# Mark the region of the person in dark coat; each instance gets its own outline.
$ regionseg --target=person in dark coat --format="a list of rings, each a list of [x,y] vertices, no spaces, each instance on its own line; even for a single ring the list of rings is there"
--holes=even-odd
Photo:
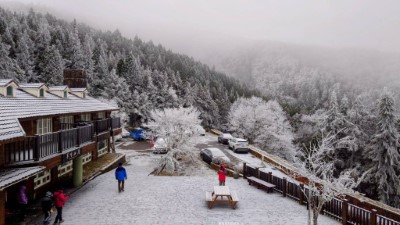
[[[115,173],[115,177],[118,182],[118,190],[119,192],[124,191],[124,182],[127,178],[127,174],[125,169],[122,165],[122,163],[119,163],[119,165],[116,170]]]
[[[54,198],[55,204],[57,211],[57,215],[55,219],[54,225],[56,225],[63,222],[65,221],[62,218],[62,209],[65,203],[68,199],[69,197],[64,195],[64,192],[61,187],[58,191],[54,192]]]
[[[48,191],[45,195],[41,200],[41,206],[44,214],[44,218],[43,223],[44,225],[48,224],[51,216],[51,209],[53,206],[53,195],[52,193]]]

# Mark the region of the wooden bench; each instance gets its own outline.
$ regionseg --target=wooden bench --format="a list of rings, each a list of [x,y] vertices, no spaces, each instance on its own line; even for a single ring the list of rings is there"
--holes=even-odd
[[[214,201],[213,197],[211,192],[207,191],[206,192],[206,201],[208,205],[209,208],[211,209],[213,201]]]
[[[236,209],[237,204],[239,201],[239,199],[237,193],[234,191],[232,191],[231,194],[231,204],[233,209]]]
[[[257,186],[258,189],[262,188],[266,190],[268,194],[269,193],[272,193],[274,188],[275,188],[275,185],[272,184],[262,180],[255,177],[247,177],[247,179],[250,185],[254,184],[253,185]]]

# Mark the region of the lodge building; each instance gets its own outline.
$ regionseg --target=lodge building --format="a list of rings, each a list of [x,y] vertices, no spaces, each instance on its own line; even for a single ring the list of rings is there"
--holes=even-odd
[[[16,205],[16,197],[19,188],[22,184],[26,185],[29,197],[34,198],[42,194],[58,183],[66,179],[78,187],[82,182],[83,166],[92,160],[96,160],[109,152],[113,144],[113,137],[122,132],[120,118],[111,118],[111,113],[119,109],[90,97],[86,88],[85,72],[81,70],[69,70],[64,72],[64,86],[48,86],[42,83],[29,83],[23,84],[11,79],[0,79],[0,225],[4,225],[10,208]]]

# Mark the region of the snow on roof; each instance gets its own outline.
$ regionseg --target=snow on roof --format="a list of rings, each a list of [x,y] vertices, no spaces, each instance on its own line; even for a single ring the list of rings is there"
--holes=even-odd
[[[83,92],[88,90],[85,88],[71,88],[69,89],[73,92]]]
[[[24,84],[19,84],[19,87],[22,88],[39,88],[45,85],[44,83],[22,83]]]
[[[27,167],[25,168],[14,168],[0,169],[0,190],[3,190],[8,187],[11,186],[20,181],[26,179],[35,175],[41,172],[46,168],[44,167]]]
[[[63,85],[65,86],[51,86],[49,87],[49,91],[63,91],[67,89],[69,87],[67,86]]]
[[[15,82],[13,79],[0,79],[0,86],[5,86],[14,81]]]
[[[15,97],[11,98],[0,96],[0,141],[3,140],[24,136],[25,132],[20,125],[18,119],[24,118],[65,114],[72,113],[85,113],[101,111],[111,111],[118,110],[118,108],[102,102],[91,97],[81,98],[70,94],[68,98],[61,98],[52,94],[48,94],[44,97],[38,98],[17,88]]]

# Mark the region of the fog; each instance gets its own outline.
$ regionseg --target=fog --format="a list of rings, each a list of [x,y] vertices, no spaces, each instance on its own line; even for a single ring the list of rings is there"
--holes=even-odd
[[[121,33],[129,37],[138,36],[145,40],[152,40],[156,43],[160,43],[175,51],[196,56],[200,56],[215,49],[230,48],[240,43],[264,40],[276,41],[289,43],[335,47],[350,47],[374,49],[385,51],[400,52],[400,1],[392,0],[377,1],[373,0],[346,0],[326,1],[290,0],[286,1],[260,0],[200,0],[196,1],[178,0],[101,0],[87,0],[83,1],[73,0],[20,0],[12,2],[19,2],[53,13],[62,18],[70,20],[74,18],[97,28],[114,30],[119,29]]]

